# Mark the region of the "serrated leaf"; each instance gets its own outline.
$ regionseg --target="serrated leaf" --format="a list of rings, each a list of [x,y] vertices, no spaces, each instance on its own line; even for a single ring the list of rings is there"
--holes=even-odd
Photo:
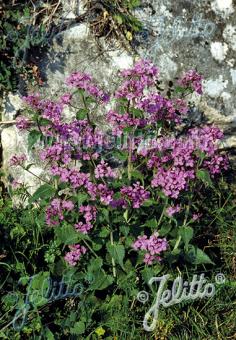
[[[72,334],[79,335],[83,334],[85,331],[85,326],[84,322],[80,321],[75,323],[73,328],[70,329],[70,333]]]

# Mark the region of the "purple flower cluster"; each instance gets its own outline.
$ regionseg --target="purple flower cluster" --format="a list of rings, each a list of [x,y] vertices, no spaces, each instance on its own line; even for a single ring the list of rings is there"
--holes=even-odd
[[[64,258],[67,263],[71,266],[75,266],[78,262],[83,254],[85,254],[87,250],[85,247],[78,244],[74,245],[71,245],[69,246],[70,250],[70,252],[67,252]]]
[[[143,95],[144,89],[150,86],[154,85],[158,75],[158,68],[148,61],[142,60],[136,63],[133,68],[128,69],[124,70],[120,73],[124,80],[123,84],[119,87],[115,94],[115,98],[124,98],[135,101]]]
[[[101,160],[100,164],[97,165],[95,169],[95,178],[99,179],[100,178],[106,178],[104,177],[111,178],[115,178],[117,177],[117,173],[103,160]]]
[[[81,222],[75,224],[75,229],[85,234],[87,234],[90,229],[92,229],[93,226],[91,222],[96,220],[97,210],[94,206],[86,205],[88,206],[82,206],[79,208],[79,212],[83,214],[83,218],[85,219],[85,223]]]
[[[31,94],[27,96],[23,97],[23,99],[28,105],[34,109],[40,109],[40,105],[41,101],[40,94],[38,93],[34,94]]]
[[[74,208],[74,203],[71,201],[67,201],[56,198],[51,202],[49,207],[46,210],[46,221],[47,225],[52,226],[58,225],[60,222],[64,220],[64,212],[68,211],[72,211]]]
[[[31,125],[31,123],[26,117],[22,116],[18,116],[16,119],[16,127],[20,130],[24,130],[28,129]]]
[[[173,121],[177,123],[181,122],[181,117],[179,113],[178,115],[177,109],[182,110],[179,112],[184,113],[186,113],[186,106],[184,102],[178,102],[167,99],[162,96],[158,93],[152,93],[147,95],[136,104],[138,108],[143,110],[147,113],[148,113],[147,117],[147,121],[150,125],[157,122],[162,120],[167,121]]]
[[[203,93],[202,88],[202,83],[203,77],[194,70],[190,70],[179,80],[179,84],[184,87],[188,88],[192,88],[196,93],[201,94]]]
[[[111,189],[110,190],[106,184],[99,184],[97,185],[91,182],[88,182],[86,185],[87,190],[92,200],[96,200],[97,196],[103,204],[108,205],[113,201],[113,197],[114,193]]]
[[[69,105],[72,99],[72,94],[68,93],[66,93],[60,97],[60,101],[59,102],[64,105]]]
[[[85,187],[88,185],[89,181],[90,174],[81,172],[77,169],[75,168],[69,169],[62,167],[56,166],[52,166],[50,170],[51,170],[51,173],[55,176],[59,176],[61,182],[67,183],[72,186],[72,188],[76,189],[81,187]]]
[[[151,265],[154,261],[158,261],[158,263],[161,259],[159,255],[160,255],[160,253],[167,250],[168,246],[167,240],[164,237],[164,239],[157,237],[159,236],[158,232],[154,232],[148,239],[147,235],[139,236],[137,240],[134,242],[133,247],[136,250],[141,250],[146,252],[145,254],[144,261],[147,265]]]
[[[24,154],[20,155],[16,155],[12,156],[12,157],[9,162],[10,166],[22,166],[27,159],[26,155]]]
[[[88,74],[79,72],[78,72],[71,74],[66,80],[66,84],[69,86],[78,88],[87,91],[87,93],[105,103],[109,101],[109,95],[107,94],[97,86],[93,83],[92,77]]]
[[[55,124],[57,124],[61,122],[63,108],[64,106],[62,102],[54,102],[50,100],[45,99],[41,99],[39,94],[35,94],[37,95],[30,95],[26,97],[23,98],[26,103],[34,109],[38,110],[41,114],[42,118],[44,118],[50,121]]]
[[[143,149],[139,149],[139,154],[147,158],[147,167],[155,171],[151,184],[152,187],[161,187],[165,194],[173,198],[178,198],[181,191],[187,190],[189,182],[195,178],[199,164],[199,150],[204,154],[203,168],[209,170],[210,174],[213,175],[220,173],[223,169],[227,169],[228,165],[228,161],[226,157],[219,154],[218,151],[218,144],[223,135],[221,131],[217,128],[208,126],[201,128],[195,128],[190,130],[187,136],[183,137],[164,137],[151,143],[149,150]]]
[[[172,169],[168,169],[160,168],[158,172],[153,178],[151,184],[152,188],[158,187],[160,186],[163,190],[166,196],[169,196],[173,198],[178,198],[179,195],[181,191],[186,189],[189,181],[190,180],[195,178],[194,171],[190,170],[187,170],[175,167],[170,168]]]
[[[140,182],[136,182],[131,186],[122,187],[120,191],[122,195],[124,195],[126,199],[127,199],[132,203],[132,207],[137,209],[138,208],[145,202],[145,200],[149,199],[151,193],[144,189],[144,187],[140,185]]]
[[[58,143],[53,143],[55,144],[51,146],[44,149],[40,154],[40,159],[43,161],[47,160],[48,161],[52,162],[52,164],[56,162],[61,162],[65,164],[69,164],[71,161],[71,153],[72,147],[71,149],[70,145]]]
[[[124,129],[128,127],[143,127],[147,124],[147,120],[142,118],[133,118],[129,113],[121,114],[120,114],[113,110],[109,110],[106,117],[107,117],[108,122],[112,125],[112,131],[113,135],[117,136],[121,136],[123,132]]]
[[[177,206],[171,206],[166,209],[166,212],[169,217],[171,217],[175,214],[179,212],[180,212],[181,208],[180,205],[175,205]]]

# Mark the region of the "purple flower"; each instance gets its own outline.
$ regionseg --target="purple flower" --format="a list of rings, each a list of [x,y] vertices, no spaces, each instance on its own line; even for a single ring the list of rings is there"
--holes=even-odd
[[[72,87],[76,87],[84,90],[92,96],[100,100],[100,101],[105,103],[109,101],[109,95],[107,94],[97,86],[93,83],[92,77],[88,74],[79,72],[78,72],[71,74],[66,80],[67,85]]]
[[[55,200],[54,198],[46,210],[46,221],[47,225],[52,226],[58,225],[60,222],[64,220],[64,212],[67,211],[72,211],[74,208],[74,203],[71,201],[67,201],[56,198]]]
[[[192,216],[192,220],[194,221],[198,221],[202,215],[202,213],[194,213]]]
[[[171,217],[175,214],[179,212],[180,212],[181,208],[180,205],[175,205],[177,206],[171,206],[166,209],[166,212],[169,217]]]
[[[92,200],[94,200],[98,197],[103,204],[108,205],[113,201],[113,197],[114,193],[111,189],[110,190],[106,184],[98,184],[98,185],[91,183],[93,182],[88,182],[86,185],[87,190]]]
[[[70,250],[70,252],[67,252],[64,258],[67,263],[71,266],[75,266],[78,262],[80,260],[81,256],[87,252],[87,249],[85,247],[78,244],[74,245],[71,245],[69,246]]]
[[[106,178],[104,177],[110,178],[115,178],[117,177],[117,173],[109,166],[107,165],[109,164],[104,161],[105,160],[101,160],[100,164],[97,165],[95,169],[95,178],[99,179],[100,178]]]
[[[26,117],[22,116],[18,116],[16,119],[16,127],[20,130],[24,130],[28,129],[31,125],[31,123]]]
[[[51,146],[44,149],[40,154],[40,159],[44,161],[47,160],[53,162],[51,163],[57,162],[61,162],[65,164],[69,164],[71,161],[71,151],[72,149],[70,145],[58,143],[53,143],[55,144]]]
[[[72,97],[73,96],[69,93],[67,93],[63,95],[60,97],[60,103],[67,105],[70,104]]]
[[[134,66],[134,67],[123,71],[119,74],[124,78],[124,81],[118,89],[115,94],[115,98],[125,98],[129,100],[137,101],[143,94],[146,87],[154,85],[158,75],[158,69],[150,62],[146,60],[139,60]]]
[[[179,84],[184,87],[191,88],[196,92],[199,94],[201,94],[203,93],[202,88],[202,81],[203,77],[194,70],[190,70],[179,80]]]
[[[153,264],[154,261],[159,261],[161,260],[160,256],[159,256],[161,252],[166,251],[168,247],[168,244],[165,238],[163,239],[159,238],[158,236],[159,236],[158,232],[154,232],[148,239],[147,235],[139,236],[137,240],[134,243],[132,247],[136,250],[139,250],[147,252],[145,253],[144,262],[149,265]]]
[[[144,189],[144,187],[140,185],[140,182],[137,182],[132,185],[134,186],[122,187],[120,191],[122,195],[123,195],[130,201],[131,201],[133,208],[138,208],[143,204],[145,200],[149,199],[151,193]]]
[[[21,154],[23,155],[15,155],[11,158],[9,162],[10,166],[23,166],[24,162],[28,159],[27,158],[25,154]]]

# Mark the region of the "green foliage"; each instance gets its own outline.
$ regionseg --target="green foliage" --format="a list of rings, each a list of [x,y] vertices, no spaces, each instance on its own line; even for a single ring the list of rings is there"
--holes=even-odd
[[[94,9],[96,9],[96,19],[91,20],[91,28],[93,33],[98,37],[104,36],[108,38],[112,36],[117,39],[123,44],[124,39],[129,43],[133,40],[134,34],[142,29],[142,23],[133,15],[133,10],[141,5],[141,1],[137,0],[114,0],[116,1],[102,0],[97,6],[89,1],[86,2],[86,7],[89,13],[92,14]]]
[[[0,93],[10,91],[14,91],[18,88],[20,83],[30,84],[31,83],[35,85],[42,82],[38,67],[31,57],[32,51],[43,47],[47,47],[49,42],[48,33],[50,29],[44,26],[43,21],[45,10],[43,3],[34,5],[32,1],[26,0],[21,1],[15,1],[14,4],[10,1],[5,3],[1,9],[0,18]],[[54,4],[53,0],[46,10],[50,11],[50,6]],[[37,17],[42,20],[33,20]],[[41,12],[40,16],[35,12]]]
[[[74,236],[92,245],[91,239],[76,232],[68,223],[54,229],[56,241],[53,241],[53,231],[44,226],[44,220],[40,210],[30,208],[18,209],[14,207],[9,199],[3,199],[0,204],[1,246],[1,305],[3,317],[0,322],[1,338],[34,338],[39,339],[41,335],[49,339],[74,336],[85,339],[107,339],[116,337],[124,339],[150,339],[150,335],[143,330],[142,321],[151,303],[141,304],[136,298],[139,290],[149,291],[151,302],[155,297],[147,284],[150,277],[163,275],[166,271],[163,266],[141,267],[140,273],[132,266],[132,260],[125,258],[125,247],[116,241],[116,235],[114,231],[114,243],[107,242],[108,257],[92,257],[86,266],[78,268],[68,268],[62,260],[61,255],[64,247],[72,242]],[[222,271],[227,279],[224,285],[216,285],[217,293],[213,298],[186,302],[167,308],[161,308],[156,329],[152,334],[153,337],[166,339],[211,338],[226,338],[234,335],[235,310],[234,305],[235,297],[235,264],[233,260],[235,253],[235,222],[235,197],[229,191],[228,185],[221,182],[221,198],[217,200],[211,199],[211,203],[206,206],[203,200],[203,208],[212,212],[212,218],[201,221],[201,227],[180,226],[177,233],[181,238],[179,245],[183,244],[187,258],[191,259],[191,267],[182,267],[181,272],[189,281],[195,273],[205,272],[209,282],[214,282],[214,275]],[[60,280],[63,274],[65,279],[70,277],[72,286],[78,283],[84,284],[84,291],[80,297],[73,297],[48,303],[47,293],[49,277]],[[226,260],[212,270],[195,270],[197,265],[209,266],[213,262],[199,247],[204,234],[210,232],[211,226],[217,229],[221,255]],[[27,322],[19,332],[10,324],[17,310],[23,310],[27,295],[31,304],[27,316]],[[50,191],[46,184],[39,189],[35,202],[41,199],[48,199]],[[110,235],[110,230],[104,226],[101,230],[97,241]],[[150,216],[145,224],[151,228],[156,228],[158,221]],[[115,260],[117,277],[113,278],[111,258]],[[198,246],[191,245],[194,233],[199,239]],[[212,259],[218,251],[217,243],[210,251]],[[180,273],[169,268],[168,272],[175,278]],[[125,224],[119,229],[125,234],[129,228]],[[86,197],[79,196],[82,201]],[[105,213],[104,218],[108,218]],[[164,234],[164,224],[162,228]]]

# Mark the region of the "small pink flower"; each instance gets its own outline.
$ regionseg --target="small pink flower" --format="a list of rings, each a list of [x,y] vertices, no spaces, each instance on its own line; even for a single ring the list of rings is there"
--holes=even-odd
[[[64,95],[60,97],[60,103],[67,105],[70,104],[72,97],[72,95],[68,93],[64,94]]]
[[[31,125],[30,121],[25,117],[23,116],[18,116],[16,119],[16,127],[20,130],[24,130],[28,129]]]
[[[147,235],[139,236],[137,240],[134,242],[133,247],[136,250],[146,251],[144,258],[144,262],[149,265],[153,264],[153,262],[157,261],[161,261],[160,253],[167,250],[168,246],[168,244],[166,238],[162,239],[157,236],[159,236],[157,232],[154,232],[148,239]]]
[[[180,205],[175,205],[177,206],[171,206],[166,209],[166,212],[169,217],[171,217],[175,214],[179,212],[180,212],[181,208]]]
[[[27,159],[26,155],[24,154],[20,155],[14,155],[10,160],[10,165],[13,166],[22,166]]]
[[[66,254],[64,258],[67,263],[71,266],[75,266],[78,262],[83,254],[85,254],[87,250],[85,247],[78,244],[74,245],[69,246],[69,247],[71,251]]]
[[[202,215],[201,213],[194,213],[192,216],[192,220],[195,221],[199,221]]]

